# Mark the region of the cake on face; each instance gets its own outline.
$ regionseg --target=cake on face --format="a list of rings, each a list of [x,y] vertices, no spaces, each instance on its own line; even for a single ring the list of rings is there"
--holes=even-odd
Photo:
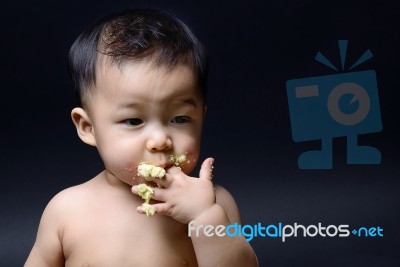
[[[173,164],[178,167],[179,166],[187,160],[187,159],[186,155],[182,155],[184,154],[180,155],[170,155],[168,156],[168,160],[170,164]]]
[[[139,164],[138,169],[138,176],[144,177],[143,178],[147,181],[151,181],[156,178],[160,178],[164,177],[166,172],[163,168],[159,167],[153,165],[148,163],[143,162]]]
[[[147,181],[151,181],[155,179],[156,178],[160,178],[160,179],[165,176],[166,172],[162,167],[159,167],[146,162],[141,162],[138,167],[137,170],[138,176],[142,177]],[[167,157],[169,165],[170,164],[172,164],[178,167],[182,164],[188,161],[186,155],[180,154],[182,155],[170,155]]]
[[[165,176],[166,172],[164,168],[153,165],[146,162],[141,162],[137,168],[137,175],[144,178],[147,181],[152,181],[157,178],[161,179]],[[141,209],[147,216],[151,216],[155,214],[154,208],[149,202],[154,193],[153,189],[149,186],[144,183],[137,185],[138,195],[142,197],[145,201],[140,207]],[[169,155],[167,159],[168,159],[168,163],[174,165],[178,167],[187,161],[187,156],[183,155]]]

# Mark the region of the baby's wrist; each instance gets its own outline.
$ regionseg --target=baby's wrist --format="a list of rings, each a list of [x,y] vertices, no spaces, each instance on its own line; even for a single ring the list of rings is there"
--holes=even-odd
[[[219,204],[215,203],[207,209],[202,212],[195,218],[190,222],[194,225],[227,225],[230,223],[225,211]]]

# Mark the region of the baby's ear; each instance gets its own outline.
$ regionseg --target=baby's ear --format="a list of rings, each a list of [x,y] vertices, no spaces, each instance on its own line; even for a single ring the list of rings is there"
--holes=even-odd
[[[77,130],[77,133],[81,140],[85,143],[92,146],[96,146],[96,142],[93,130],[93,126],[91,121],[87,113],[84,109],[80,108],[74,108],[71,112],[71,117],[74,124]]]

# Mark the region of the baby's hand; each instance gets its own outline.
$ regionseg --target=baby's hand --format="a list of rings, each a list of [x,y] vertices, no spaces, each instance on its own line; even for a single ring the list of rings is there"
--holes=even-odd
[[[154,192],[151,198],[160,202],[153,205],[155,213],[171,216],[174,219],[183,223],[188,223],[196,218],[205,211],[212,207],[215,203],[215,195],[212,181],[212,171],[214,159],[208,158],[203,163],[200,170],[200,177],[196,178],[188,176],[180,170],[180,168],[174,166],[168,169],[163,179],[155,179],[154,182],[158,183],[162,188],[153,188]],[[132,186],[132,192],[138,194],[137,186]],[[142,207],[138,207],[138,212],[143,213]]]

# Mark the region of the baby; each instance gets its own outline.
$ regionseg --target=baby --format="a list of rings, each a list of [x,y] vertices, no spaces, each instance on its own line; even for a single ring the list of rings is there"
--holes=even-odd
[[[199,177],[188,177],[199,159],[202,125],[206,110],[205,104],[207,72],[206,54],[202,46],[186,25],[169,15],[153,10],[126,10],[99,20],[80,35],[72,46],[69,55],[71,76],[77,91],[81,107],[73,108],[71,115],[79,137],[84,143],[96,147],[106,169],[87,182],[67,189],[57,194],[48,204],[42,215],[35,243],[25,264],[26,267],[89,266],[103,267],[145,266],[236,266],[245,267],[259,266],[254,252],[243,236],[208,236],[201,232],[197,235],[188,235],[188,223],[193,227],[225,225],[241,222],[236,202],[228,191],[212,183],[213,158],[207,158],[201,165]],[[143,163],[159,168],[159,174],[147,180],[138,168]],[[150,214],[145,206],[152,208]],[[146,199],[144,208],[142,197]]]

